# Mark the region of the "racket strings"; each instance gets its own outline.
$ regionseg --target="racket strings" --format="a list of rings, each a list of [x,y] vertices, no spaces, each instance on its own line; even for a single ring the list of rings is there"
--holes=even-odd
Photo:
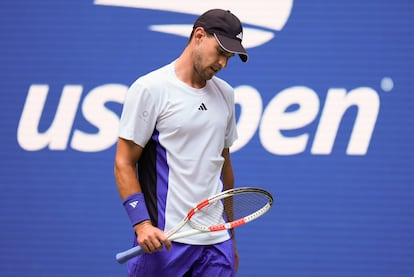
[[[249,193],[240,193],[228,196],[222,199],[216,201],[212,201],[209,205],[198,211],[193,215],[189,222],[194,229],[203,230],[209,229],[213,226],[221,225],[230,222],[232,222],[251,217],[259,216],[260,211],[264,208],[266,208],[269,203],[269,198],[265,195],[261,193],[247,192]],[[225,228],[233,228],[230,225]]]

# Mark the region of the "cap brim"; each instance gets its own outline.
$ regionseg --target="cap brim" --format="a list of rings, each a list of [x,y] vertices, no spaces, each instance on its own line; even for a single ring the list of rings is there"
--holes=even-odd
[[[248,55],[246,51],[239,40],[233,39],[222,35],[214,34],[215,37],[220,46],[226,51],[231,53],[238,54],[243,62],[246,62],[248,59]]]

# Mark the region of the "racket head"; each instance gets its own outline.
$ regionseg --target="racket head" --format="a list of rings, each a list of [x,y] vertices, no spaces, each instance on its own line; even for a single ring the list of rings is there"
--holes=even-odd
[[[189,213],[187,217],[188,221],[192,228],[205,232],[222,231],[222,230],[231,229],[241,226],[258,218],[269,211],[274,202],[273,197],[269,192],[263,189],[250,187],[241,187],[228,190],[207,199],[201,202],[193,209]]]

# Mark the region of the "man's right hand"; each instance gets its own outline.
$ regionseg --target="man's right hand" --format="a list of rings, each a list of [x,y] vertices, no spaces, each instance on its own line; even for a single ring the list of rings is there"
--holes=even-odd
[[[153,253],[163,249],[164,244],[167,250],[171,248],[171,241],[168,240],[164,232],[158,228],[153,226],[149,220],[146,220],[134,226],[134,229],[137,235],[137,241],[138,243],[146,253]]]

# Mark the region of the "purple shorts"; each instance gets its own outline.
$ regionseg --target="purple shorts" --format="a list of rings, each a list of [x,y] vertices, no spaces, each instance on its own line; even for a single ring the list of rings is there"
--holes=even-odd
[[[149,277],[172,276],[204,276],[208,277],[215,276],[231,277],[235,276],[235,267],[233,241],[231,239],[221,243],[213,245],[190,245],[173,242],[170,250],[164,250],[151,254],[144,254],[134,258],[128,262],[128,276],[133,277],[144,276]]]

